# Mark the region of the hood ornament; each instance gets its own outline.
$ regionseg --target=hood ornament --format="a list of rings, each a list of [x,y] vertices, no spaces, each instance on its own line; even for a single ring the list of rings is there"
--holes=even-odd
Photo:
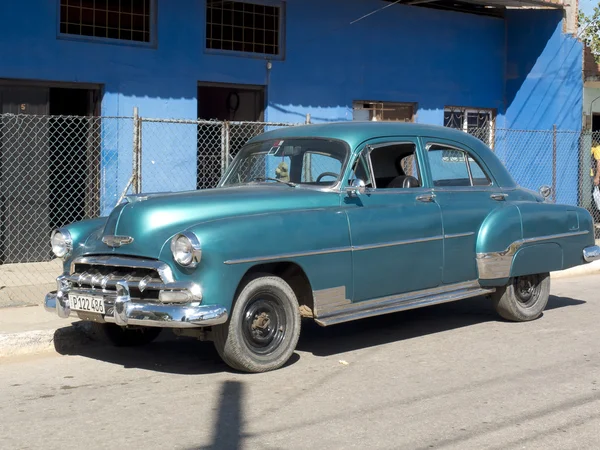
[[[114,248],[120,247],[120,246],[129,244],[134,241],[133,237],[127,236],[123,236],[107,235],[102,238],[102,242],[108,246]]]

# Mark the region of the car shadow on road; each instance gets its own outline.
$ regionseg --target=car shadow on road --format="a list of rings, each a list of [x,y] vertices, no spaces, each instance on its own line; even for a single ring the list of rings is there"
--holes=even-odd
[[[321,327],[311,320],[303,319],[301,336],[296,349],[310,353],[316,356],[328,356],[346,352],[410,339],[492,321],[502,321],[493,309],[491,301],[480,297],[450,303],[358,320],[329,327]],[[212,343],[185,337],[176,337],[169,329],[165,329],[160,337],[149,345],[137,347],[114,347],[82,337],[80,345],[70,343],[65,345],[65,339],[55,339],[56,351],[64,355],[77,355],[123,366],[125,368],[133,368],[184,375],[197,375],[233,371],[220,358]],[[563,297],[551,296],[546,310],[551,310],[584,304],[584,301]],[[295,352],[286,365],[292,365],[301,358]]]
[[[89,339],[79,345],[71,345],[67,348],[56,348],[57,352],[64,355],[75,355],[119,365],[125,368],[132,368],[184,375],[195,375],[215,373],[226,371],[228,367],[219,357],[212,343],[201,341],[191,338],[183,338],[175,336],[170,330],[165,329],[156,341],[144,346],[128,347],[116,347]]]
[[[379,316],[322,328],[314,322],[307,320],[303,323],[303,328],[297,349],[311,353],[316,356],[328,356],[399,341],[403,341],[487,322],[505,321],[497,315],[490,300],[483,297],[478,297],[460,301]],[[586,302],[566,297],[550,296],[546,310],[550,310],[583,304]]]

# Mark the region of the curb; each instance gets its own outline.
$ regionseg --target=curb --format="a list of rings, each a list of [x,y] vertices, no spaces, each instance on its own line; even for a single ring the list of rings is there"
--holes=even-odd
[[[89,326],[84,322],[77,322],[63,328],[53,329],[28,331],[4,334],[0,334],[0,359],[7,357],[19,356],[50,352],[64,353],[71,351],[83,345],[89,344],[93,342],[88,333]]]
[[[600,260],[596,261],[564,270],[553,272],[551,272],[551,278],[561,278],[581,276],[588,275],[600,274]]]

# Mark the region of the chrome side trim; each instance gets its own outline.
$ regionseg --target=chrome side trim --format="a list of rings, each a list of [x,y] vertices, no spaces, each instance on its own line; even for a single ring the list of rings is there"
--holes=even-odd
[[[257,257],[227,260],[223,263],[229,265],[238,264],[254,262],[260,262],[281,259],[319,255],[335,253],[346,252],[351,251],[351,247],[349,246],[347,247],[342,247],[319,250],[308,251],[292,253],[285,253],[265,256]]]
[[[341,247],[301,252],[269,255],[258,257],[227,260],[223,263],[228,265],[255,262],[260,262],[291,258],[311,256],[336,253],[354,251],[360,251],[393,246],[397,246],[425,242],[444,239],[442,235],[430,237],[396,241],[362,245]]]
[[[476,280],[426,290],[391,296],[335,307],[327,311],[321,311],[315,303],[315,309],[319,311],[314,320],[322,327],[369,317],[418,308],[431,305],[445,303],[486,294],[494,292],[495,288],[481,288]]]
[[[500,279],[509,277],[513,258],[517,251],[523,246],[528,244],[556,239],[585,235],[590,232],[586,230],[584,231],[572,232],[521,239],[514,242],[505,250],[498,252],[477,253],[476,258],[479,275],[479,279]]]
[[[474,232],[464,232],[466,233],[447,234],[444,235],[444,238],[447,239],[451,239],[455,238],[466,237],[471,236],[475,234]]]
[[[327,313],[327,311],[333,311],[344,308],[351,304],[351,300],[347,298],[345,286],[341,286],[313,291],[313,299],[314,309],[313,313],[315,317]]]
[[[443,235],[432,236],[432,237],[412,239],[380,243],[376,244],[369,244],[357,246],[352,246],[352,251],[359,251],[380,248],[388,247],[393,246],[398,246],[410,244],[426,242],[438,240],[443,240]]]
[[[108,255],[103,255],[99,256],[90,256],[78,257],[71,262],[70,269],[70,274],[74,273],[76,264],[84,264],[108,266],[114,266],[134,268],[155,269],[159,274],[164,283],[169,283],[175,281],[171,268],[167,264],[160,261],[154,260]]]

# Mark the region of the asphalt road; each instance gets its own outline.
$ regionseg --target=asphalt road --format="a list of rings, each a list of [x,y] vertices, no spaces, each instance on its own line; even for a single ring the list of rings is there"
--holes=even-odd
[[[265,374],[249,375],[232,372],[219,360],[211,344],[186,339],[177,341],[168,336],[143,349],[120,349],[92,346],[81,348],[76,355],[49,355],[4,361],[0,367],[0,448],[86,449],[107,448],[182,449],[212,448],[237,449],[343,449],[354,448],[419,449],[442,448],[471,449],[596,449],[600,446],[600,280],[599,276],[553,280],[551,301],[543,317],[534,322],[518,324],[499,321],[486,300],[479,298],[326,328],[306,323],[297,353],[286,368]]]

